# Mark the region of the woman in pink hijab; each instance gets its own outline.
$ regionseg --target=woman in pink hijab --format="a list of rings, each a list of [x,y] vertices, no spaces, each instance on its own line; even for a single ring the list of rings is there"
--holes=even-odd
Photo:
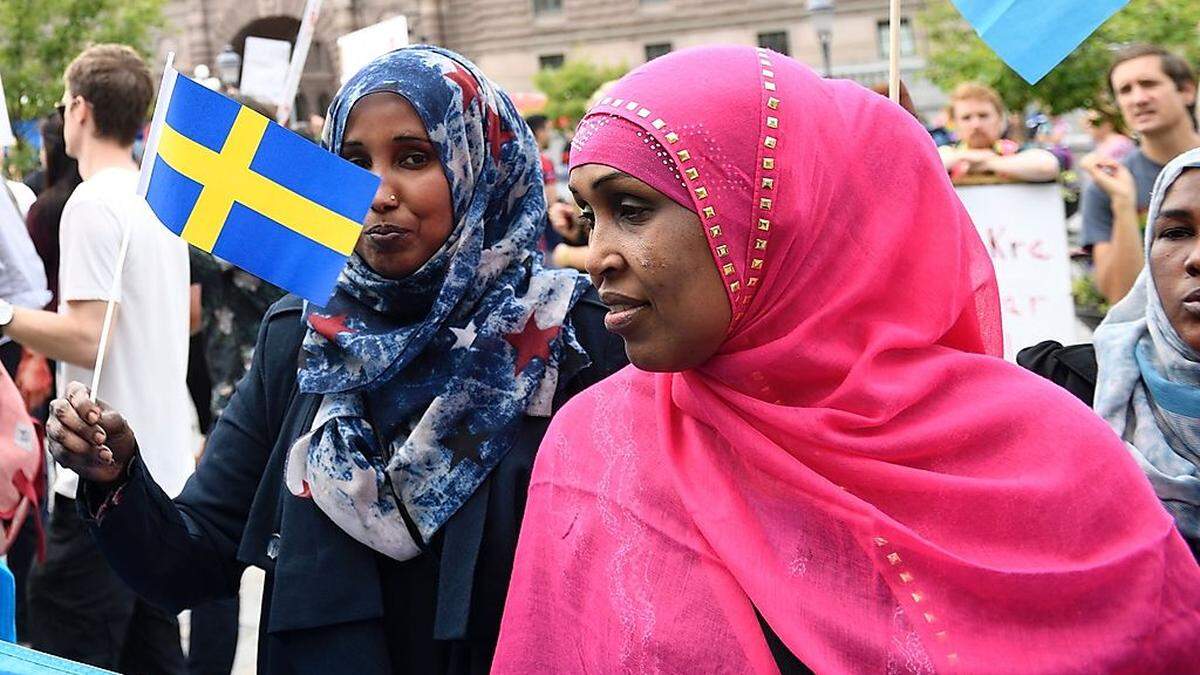
[[[609,307],[608,328],[623,335],[632,365],[572,400],[554,420],[537,457],[494,667],[496,673],[766,673],[806,667],[820,673],[1003,673],[1196,672],[1200,624],[1200,571],[1136,464],[1106,424],[1069,394],[1002,360],[997,290],[989,260],[924,131],[904,110],[854,83],[822,80],[805,67],[773,52],[730,46],[685,50],[655,60],[624,77],[582,121],[572,152],[571,187],[593,227],[587,269]]]

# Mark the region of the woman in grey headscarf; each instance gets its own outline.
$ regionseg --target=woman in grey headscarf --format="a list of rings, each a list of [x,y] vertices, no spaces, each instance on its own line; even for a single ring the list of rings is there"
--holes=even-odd
[[[1017,360],[1023,365],[1061,383],[1086,401],[1091,395],[1088,379],[1094,387],[1094,408],[1126,442],[1195,553],[1200,557],[1200,148],[1175,157],[1160,173],[1153,191],[1145,234],[1146,264],[1130,293],[1113,308],[1095,333],[1094,348],[1085,345],[1063,348],[1056,343],[1045,343],[1023,351]]]

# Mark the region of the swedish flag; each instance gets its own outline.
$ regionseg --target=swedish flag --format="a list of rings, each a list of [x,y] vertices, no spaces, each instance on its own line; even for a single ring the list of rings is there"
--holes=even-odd
[[[175,72],[167,66],[143,162],[140,191],[163,225],[186,241],[257,276],[322,306],[329,300],[339,274],[359,237],[361,225],[379,184],[379,177],[330,153],[254,111]]]

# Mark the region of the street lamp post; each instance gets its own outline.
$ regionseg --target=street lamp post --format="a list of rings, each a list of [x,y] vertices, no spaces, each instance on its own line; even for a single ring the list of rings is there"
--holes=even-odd
[[[237,52],[233,50],[232,45],[226,45],[223,51],[215,57],[215,66],[218,77],[224,87],[229,88],[236,87],[240,79],[241,62],[241,58]]]
[[[823,60],[823,69],[825,77],[831,77],[831,46],[833,30],[833,19],[836,0],[807,0],[807,8],[821,47]]]

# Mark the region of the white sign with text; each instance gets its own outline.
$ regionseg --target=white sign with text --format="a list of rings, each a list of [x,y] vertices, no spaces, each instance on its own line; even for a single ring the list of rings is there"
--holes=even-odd
[[[1064,207],[1060,188],[1056,183],[961,186],[955,189],[973,221],[991,257],[997,276],[1001,305],[1006,359],[1013,360],[1021,349],[1049,339],[1069,344],[1077,340]]]
[[[245,39],[242,71],[239,89],[243,95],[271,105],[279,105],[283,100],[284,88],[288,73],[292,46],[289,41],[250,36]]]
[[[340,61],[340,80],[343,84],[362,68],[375,58],[409,44],[409,35],[407,18],[401,15],[347,34],[337,39]]]

